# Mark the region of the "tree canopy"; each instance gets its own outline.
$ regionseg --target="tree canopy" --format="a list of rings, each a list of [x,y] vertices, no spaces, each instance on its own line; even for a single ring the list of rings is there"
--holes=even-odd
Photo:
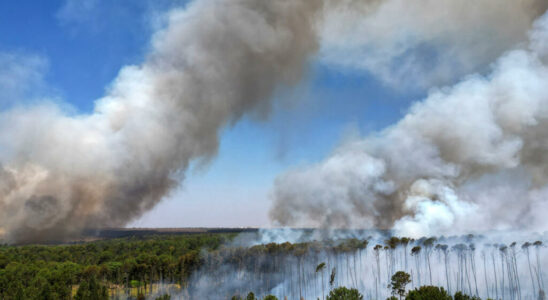
[[[345,287],[339,287],[335,289],[330,291],[330,292],[326,298],[328,300],[362,300],[363,296],[360,294],[358,290],[353,288],[349,289]]]

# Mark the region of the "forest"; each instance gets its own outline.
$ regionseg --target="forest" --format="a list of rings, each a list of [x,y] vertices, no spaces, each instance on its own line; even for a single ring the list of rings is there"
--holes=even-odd
[[[75,297],[80,287],[93,286],[103,294],[118,296],[130,295],[132,289],[134,296],[152,294],[152,286],[156,283],[170,282],[169,283],[185,284],[190,275],[199,265],[202,251],[213,251],[233,237],[233,234],[214,234],[180,235],[163,235],[135,238],[125,238],[70,245],[48,245],[0,246],[0,299],[71,299]]]
[[[441,293],[450,299],[544,299],[544,243],[541,239],[493,243],[490,237],[469,235],[457,237],[432,237],[417,239],[388,236],[384,233],[373,237],[335,238],[318,241],[313,240],[291,243],[237,242],[238,233],[205,233],[141,236],[109,239],[85,243],[54,245],[0,245],[0,299],[323,299],[389,299],[396,296],[408,299],[431,299],[418,296],[422,293]],[[394,292],[394,277],[398,274],[407,274],[403,292]]]

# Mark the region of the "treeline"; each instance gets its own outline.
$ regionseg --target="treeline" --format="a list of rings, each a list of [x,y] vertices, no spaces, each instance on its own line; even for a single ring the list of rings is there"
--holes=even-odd
[[[345,279],[351,277],[355,282],[361,274],[357,273],[361,252],[367,248],[369,240],[345,239],[332,241],[295,243],[295,244],[287,242],[279,244],[273,243],[258,245],[249,248],[237,247],[220,248],[203,254],[200,269],[196,271],[194,284],[185,287],[188,296],[193,295],[203,295],[209,289],[213,290],[220,295],[227,296],[247,290],[254,290],[260,295],[266,295],[273,289],[277,287],[281,295],[300,298],[312,297],[318,294],[322,287],[318,284],[312,284],[320,279],[321,274],[313,270],[314,265],[324,260],[331,266],[348,272],[335,276],[336,284],[343,284]],[[200,282],[199,278],[207,278],[207,282]],[[328,284],[326,279],[324,284]]]
[[[339,286],[346,286],[361,292],[368,299],[384,299],[389,293],[387,286],[396,270],[402,270],[410,274],[413,282],[410,290],[426,286],[442,286],[452,295],[458,290],[477,297],[517,299],[535,297],[545,292],[540,252],[544,243],[538,241],[519,244],[485,243],[486,239],[472,236],[416,239],[391,237],[384,239],[349,239],[317,242],[268,244],[246,247],[229,246],[236,233],[218,233],[217,234],[169,235],[116,239],[69,245],[52,245],[0,246],[0,299],[104,299],[118,295],[143,299],[152,295],[153,287],[164,283],[177,285],[177,295],[186,299],[224,299],[254,291],[261,299],[271,294],[284,299],[310,299],[325,298],[327,291]]]
[[[222,248],[203,254],[201,267],[195,274],[196,281],[185,287],[186,296],[199,295],[207,298],[212,296],[208,289],[226,298],[230,295],[252,290],[262,296],[273,293],[279,297],[287,296],[291,299],[314,299],[328,288],[327,277],[334,276],[335,286],[347,286],[360,290],[370,299],[383,299],[391,275],[397,270],[406,270],[413,279],[413,287],[427,286],[442,286],[451,294],[458,290],[477,297],[518,299],[525,298],[536,298],[545,291],[541,258],[542,241],[504,244],[500,242],[494,243],[483,237],[468,235],[459,237],[422,238],[418,239],[391,237],[384,239],[353,239],[293,244],[289,243],[260,245],[248,248]],[[326,264],[319,271],[315,268],[322,262]]]
[[[81,287],[80,291],[81,299],[88,299],[85,295],[92,293],[103,295],[106,287],[116,286],[126,289],[137,286],[142,294],[146,294],[153,282],[174,282],[184,285],[190,275],[200,264],[201,251],[213,251],[233,238],[234,234],[196,234],[198,235],[158,236],[117,239],[70,245],[56,245],[0,246],[0,299],[71,299],[79,294],[77,288]]]

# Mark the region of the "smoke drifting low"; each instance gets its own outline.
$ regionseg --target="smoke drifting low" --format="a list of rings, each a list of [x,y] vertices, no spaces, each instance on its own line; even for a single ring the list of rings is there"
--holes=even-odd
[[[267,117],[274,91],[298,82],[308,61],[321,47],[323,55],[335,36],[346,28],[347,12],[354,11],[368,21],[367,34],[373,33],[380,13],[384,23],[405,14],[392,15],[387,7],[407,8],[402,1],[300,0],[259,1],[253,0],[201,0],[190,3],[185,10],[171,10],[167,27],[154,35],[150,52],[143,64],[123,67],[103,98],[96,101],[94,114],[75,115],[52,103],[14,108],[0,112],[0,231],[8,241],[19,242],[61,238],[87,227],[121,226],[150,209],[180,183],[189,164],[195,160],[208,160],[217,153],[219,129],[236,122],[246,114]],[[470,183],[472,178],[500,181],[506,187],[502,171],[523,180],[530,199],[541,198],[544,179],[544,146],[539,138],[544,135],[545,67],[538,56],[544,53],[544,24],[539,22],[533,34],[532,51],[515,51],[502,58],[491,79],[473,78],[448,91],[440,91],[415,107],[412,113],[396,126],[375,137],[344,146],[323,164],[308,170],[292,172],[278,179],[277,202],[271,215],[282,224],[295,224],[305,219],[317,224],[362,224],[384,226],[422,223],[416,219],[429,207],[446,208],[447,198],[465,190],[488,192]],[[432,17],[432,22],[423,25],[418,18],[406,20],[408,31],[390,35],[370,34],[380,54],[400,44],[402,38],[420,38],[425,42],[444,35],[443,44],[457,43],[465,27],[441,26],[435,34],[426,34],[425,28],[448,16],[454,21],[472,12],[475,25],[505,24],[496,31],[505,37],[500,44],[472,39],[482,46],[497,45],[494,51],[486,51],[488,58],[499,49],[524,39],[526,29],[548,6],[544,0],[500,1],[483,0],[457,10],[425,9],[424,14]],[[490,9],[504,6],[504,18],[491,18]],[[484,205],[477,198],[469,207],[478,213]],[[388,66],[400,59],[398,54],[380,65]],[[448,7],[454,7],[460,0],[446,0]],[[482,52],[482,48],[462,47],[467,51]],[[418,8],[426,8],[429,1],[420,1]],[[454,202],[460,206],[466,204],[460,198]],[[340,51],[342,43],[338,40],[334,43]],[[516,21],[506,24],[507,16]]]
[[[205,253],[201,257],[203,263],[199,269],[195,270],[182,291],[176,296],[204,299],[226,299],[236,295],[244,296],[251,290],[261,299],[270,293],[279,299],[316,299],[324,297],[330,290],[340,286],[355,288],[367,299],[385,299],[391,296],[390,284],[392,275],[401,270],[411,275],[411,282],[406,288],[410,290],[426,285],[441,286],[452,295],[458,291],[484,299],[540,299],[546,289],[544,267],[548,258],[545,251],[546,235],[502,232],[493,232],[478,236],[471,235],[415,239],[391,237],[380,232],[348,230],[330,230],[326,233],[319,230],[291,230],[283,229],[251,234],[249,242],[259,244],[252,247],[228,247]],[[264,243],[273,240],[290,241],[297,236],[305,243]],[[348,238],[322,239],[322,243],[315,240],[325,234],[331,237],[344,236]],[[245,241],[245,233],[238,237]]]
[[[285,225],[351,227],[377,226],[383,228],[393,228],[399,234],[417,236],[500,229],[547,230],[548,226],[544,213],[548,207],[545,200],[548,195],[548,83],[548,14],[536,21],[530,33],[530,42],[525,48],[508,52],[496,61],[489,76],[471,75],[455,86],[433,90],[426,99],[413,105],[407,115],[395,125],[379,133],[344,144],[334,151],[332,155],[316,165],[294,170],[280,176],[276,181],[274,194],[275,202],[270,214],[274,220]]]

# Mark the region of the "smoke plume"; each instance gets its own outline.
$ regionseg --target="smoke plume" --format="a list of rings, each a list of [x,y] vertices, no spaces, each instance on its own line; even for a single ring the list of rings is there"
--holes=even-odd
[[[455,49],[482,54],[479,61],[524,38],[526,26],[548,6],[544,0],[500,1],[485,0],[453,10],[461,1],[447,0],[447,9],[436,5],[424,10],[428,23],[416,15],[404,21],[409,31],[391,30],[386,36],[375,26],[405,16],[396,12],[407,11],[409,5],[401,1],[303,0],[258,1],[254,0],[201,0],[170,12],[167,26],[153,36],[150,51],[143,64],[123,67],[103,98],[97,100],[94,113],[86,115],[74,114],[53,103],[15,107],[0,113],[0,230],[8,241],[17,242],[61,238],[87,227],[121,226],[150,209],[180,183],[189,164],[196,160],[208,160],[217,153],[219,129],[236,122],[246,114],[268,115],[273,91],[298,82],[309,59],[320,49],[328,57],[331,44],[339,54],[343,43],[332,38],[352,29],[345,21],[349,11],[364,17],[364,37],[371,40],[378,53],[389,52],[405,38],[426,42],[443,36],[442,45],[459,42],[462,32],[471,28],[457,25],[463,15],[471,15],[470,26],[493,29],[502,37],[496,43],[470,38],[469,43],[478,43],[478,47],[463,46]],[[303,214],[318,222],[318,215],[326,215],[336,223],[358,222],[368,215],[369,225],[390,225],[413,209],[404,207],[403,191],[415,191],[415,195],[438,195],[447,185],[492,171],[515,168],[521,161],[535,188],[543,183],[543,144],[534,141],[542,134],[544,66],[536,56],[543,51],[542,29],[537,29],[533,36],[534,51],[515,52],[503,58],[491,79],[476,78],[445,92],[435,93],[398,125],[377,137],[340,148],[334,157],[312,170],[291,173],[278,180],[278,200],[272,216],[287,225]],[[388,67],[403,54],[390,53],[388,61],[379,63]],[[430,7],[431,1],[420,1],[414,12]],[[467,108],[461,104],[460,97],[470,97]],[[444,23],[451,21],[432,32],[432,23]],[[448,131],[450,126],[462,126],[464,130]],[[453,107],[462,114],[452,119]],[[500,16],[489,10],[500,6]],[[325,207],[316,207],[316,199]],[[347,214],[354,207],[358,211]]]
[[[548,230],[548,224],[544,213],[548,207],[548,142],[548,26],[548,14],[536,20],[530,32],[528,44],[523,48],[510,51],[501,56],[493,65],[489,76],[470,75],[454,86],[433,90],[426,99],[413,105],[402,120],[381,132],[343,144],[327,158],[318,164],[289,171],[276,179],[271,217],[277,222],[286,225],[342,227],[368,227],[393,228],[400,234],[416,236],[499,229]]]
[[[151,51],[143,65],[123,67],[104,98],[98,100],[93,115],[68,115],[57,106],[50,104],[13,109],[0,115],[0,160],[3,164],[0,170],[0,225],[9,241],[22,241],[55,238],[78,231],[85,227],[120,226],[153,207],[179,182],[192,159],[209,159],[217,150],[219,129],[235,122],[248,112],[263,116],[269,111],[271,93],[280,86],[293,84],[299,79],[307,59],[318,47],[313,24],[322,3],[318,1],[268,1],[238,0],[234,1],[195,1],[185,10],[171,11],[167,28],[154,35]]]

